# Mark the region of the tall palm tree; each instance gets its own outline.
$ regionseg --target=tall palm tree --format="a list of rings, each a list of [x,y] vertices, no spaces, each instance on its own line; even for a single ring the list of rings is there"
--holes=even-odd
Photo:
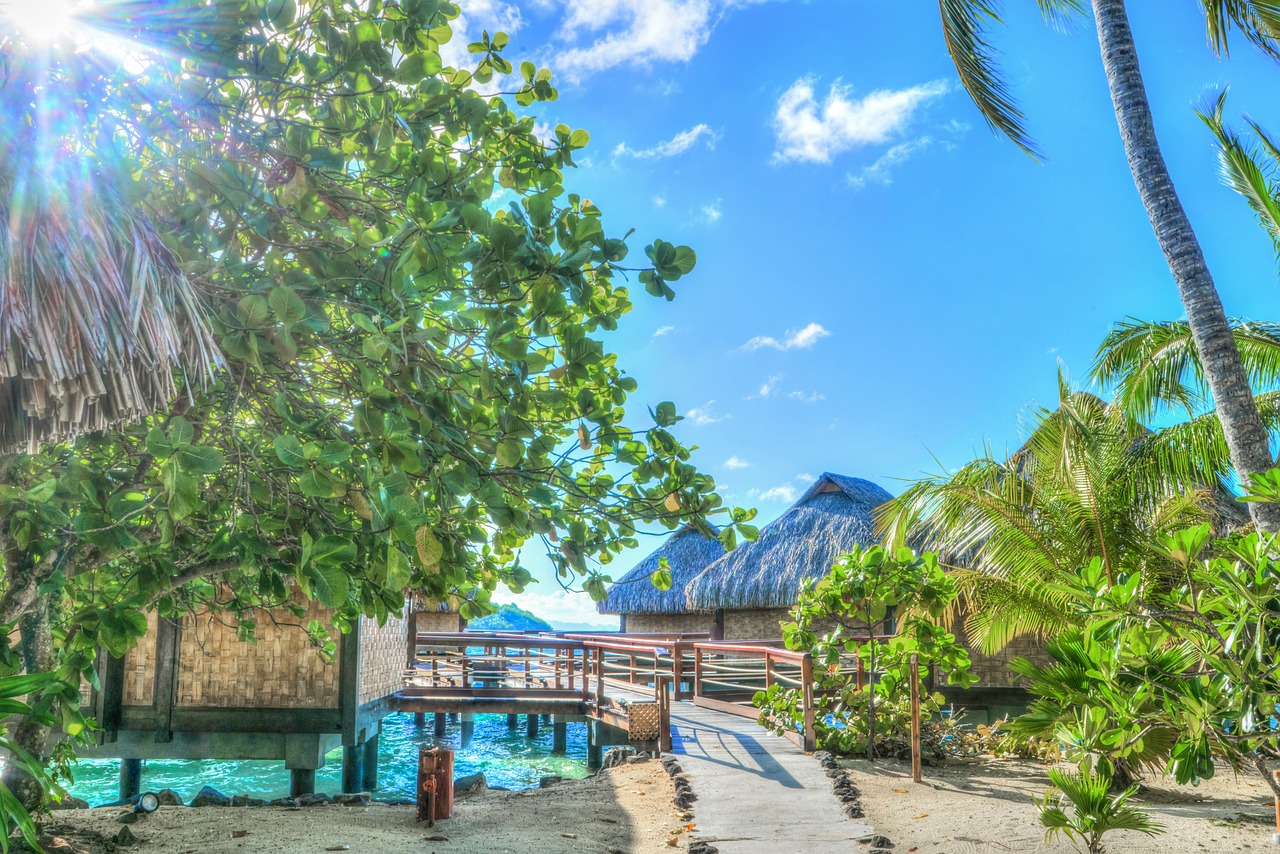
[[[957,577],[967,602],[966,633],[988,651],[996,651],[1020,633],[1051,635],[1071,624],[1073,619],[1055,585],[1097,558],[1110,577],[1136,573],[1157,584],[1172,567],[1157,549],[1158,534],[1208,521],[1240,524],[1248,517],[1222,491],[1222,479],[1228,468],[1224,454],[1206,459],[1187,454],[1185,433],[1151,431],[1094,395],[1071,391],[1061,379],[1059,408],[1034,412],[1029,437],[1021,449],[1006,458],[988,453],[953,473],[925,478],[880,509],[877,524],[888,545],[910,544],[939,552]]]
[[[1175,189],[1158,142],[1124,0],[1090,0],[1104,66],[1126,156],[1140,196],[1181,297],[1236,471],[1243,477],[1271,469],[1275,463],[1223,306],[1196,236]],[[995,61],[995,53],[987,38],[987,25],[1000,22],[996,0],[939,0],[945,41],[962,83],[990,125],[1031,155],[1038,153],[1024,125],[1024,118]],[[1280,5],[1272,0],[1199,0],[1206,17],[1209,42],[1215,53],[1226,54],[1232,27],[1269,56],[1280,56]],[[1048,21],[1058,22],[1086,13],[1086,0],[1036,0]],[[1280,531],[1280,505],[1254,504],[1250,508],[1257,526],[1268,531]]]

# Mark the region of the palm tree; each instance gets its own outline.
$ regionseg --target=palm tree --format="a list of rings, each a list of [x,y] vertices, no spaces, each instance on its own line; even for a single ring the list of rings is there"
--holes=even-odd
[[[1140,196],[1181,297],[1236,471],[1242,478],[1271,469],[1274,465],[1268,440],[1220,298],[1196,236],[1175,189],[1157,139],[1124,0],[1088,0],[1094,16],[1104,66],[1126,156]],[[987,38],[987,25],[1000,22],[995,0],[939,0],[945,41],[963,84],[992,128],[1035,157],[1039,153],[1024,126],[1024,118],[995,61],[995,53]],[[1199,0],[1206,15],[1209,43],[1217,54],[1227,53],[1229,33],[1234,26],[1248,40],[1272,57],[1280,56],[1280,6],[1270,0]],[[1048,21],[1058,22],[1086,13],[1085,0],[1036,0]],[[1280,505],[1254,504],[1250,508],[1259,529],[1280,531]]]
[[[1158,534],[1208,521],[1240,524],[1247,518],[1235,502],[1216,500],[1226,495],[1221,481],[1229,469],[1225,453],[1203,457],[1186,452],[1190,441],[1187,429],[1153,432],[1092,394],[1071,391],[1060,378],[1060,404],[1055,411],[1035,411],[1029,437],[1021,449],[1004,459],[989,452],[953,473],[922,479],[880,509],[877,522],[888,546],[907,544],[939,552],[957,577],[967,604],[966,633],[990,653],[1020,634],[1052,635],[1074,623],[1065,596],[1055,586],[1097,558],[1110,578],[1136,573],[1156,584],[1173,568],[1157,548]]]

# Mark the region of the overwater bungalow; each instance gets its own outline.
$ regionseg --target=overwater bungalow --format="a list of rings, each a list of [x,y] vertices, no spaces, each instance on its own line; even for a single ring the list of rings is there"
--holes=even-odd
[[[689,582],[713,562],[727,553],[717,540],[706,537],[691,526],[687,526],[671,534],[659,547],[644,558],[612,585],[605,600],[596,605],[599,613],[620,615],[620,631],[636,633],[686,633],[709,632],[715,640],[723,637],[721,625],[718,631],[714,611],[699,611],[689,608],[686,591]],[[655,588],[650,579],[660,566],[663,557],[667,560],[672,579],[671,587],[665,591]]]

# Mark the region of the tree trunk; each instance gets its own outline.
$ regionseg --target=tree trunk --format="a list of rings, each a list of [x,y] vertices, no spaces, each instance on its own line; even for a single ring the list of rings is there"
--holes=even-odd
[[[50,596],[42,595],[20,621],[21,648],[25,672],[30,673],[50,672],[55,665],[51,624],[52,601]],[[42,784],[15,763],[6,763],[0,779],[28,811],[34,811],[43,806],[46,793]],[[38,760],[43,760],[48,749],[50,728],[26,716],[13,727],[11,737],[16,744]]]
[[[1265,472],[1273,467],[1268,434],[1262,425],[1244,367],[1220,299],[1197,238],[1177,194],[1160,150],[1124,0],[1092,0],[1103,62],[1126,156],[1136,185],[1179,291],[1239,480],[1246,483],[1248,475]],[[1250,501],[1249,508],[1256,527],[1267,532],[1280,531],[1280,505]]]

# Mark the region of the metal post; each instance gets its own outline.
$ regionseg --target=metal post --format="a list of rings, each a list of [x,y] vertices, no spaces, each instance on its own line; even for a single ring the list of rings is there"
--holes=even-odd
[[[460,732],[460,745],[464,748],[468,745],[472,738],[474,733],[474,714],[470,713],[464,713],[461,715]]]
[[[567,724],[559,714],[553,717],[552,727],[553,729],[553,752],[558,753],[563,753],[567,752]]]
[[[424,727],[425,723],[425,714],[422,712],[415,712],[413,715],[414,726],[420,729]]]
[[[588,722],[587,727],[587,767],[588,771],[598,771],[602,767],[603,761],[603,752],[596,729],[596,722]]]
[[[442,738],[446,735],[447,717],[445,713],[437,711],[434,715],[434,736],[438,738]]]
[[[535,714],[528,714],[526,717],[526,731],[527,737],[532,739],[537,737],[539,730],[539,715]]]
[[[518,727],[519,717],[517,714],[507,714],[507,725],[509,729],[515,729]]]
[[[921,767],[921,733],[919,667],[917,653],[912,653],[909,658],[910,674],[911,730],[911,751],[912,773],[913,782],[918,783],[922,782]]]

